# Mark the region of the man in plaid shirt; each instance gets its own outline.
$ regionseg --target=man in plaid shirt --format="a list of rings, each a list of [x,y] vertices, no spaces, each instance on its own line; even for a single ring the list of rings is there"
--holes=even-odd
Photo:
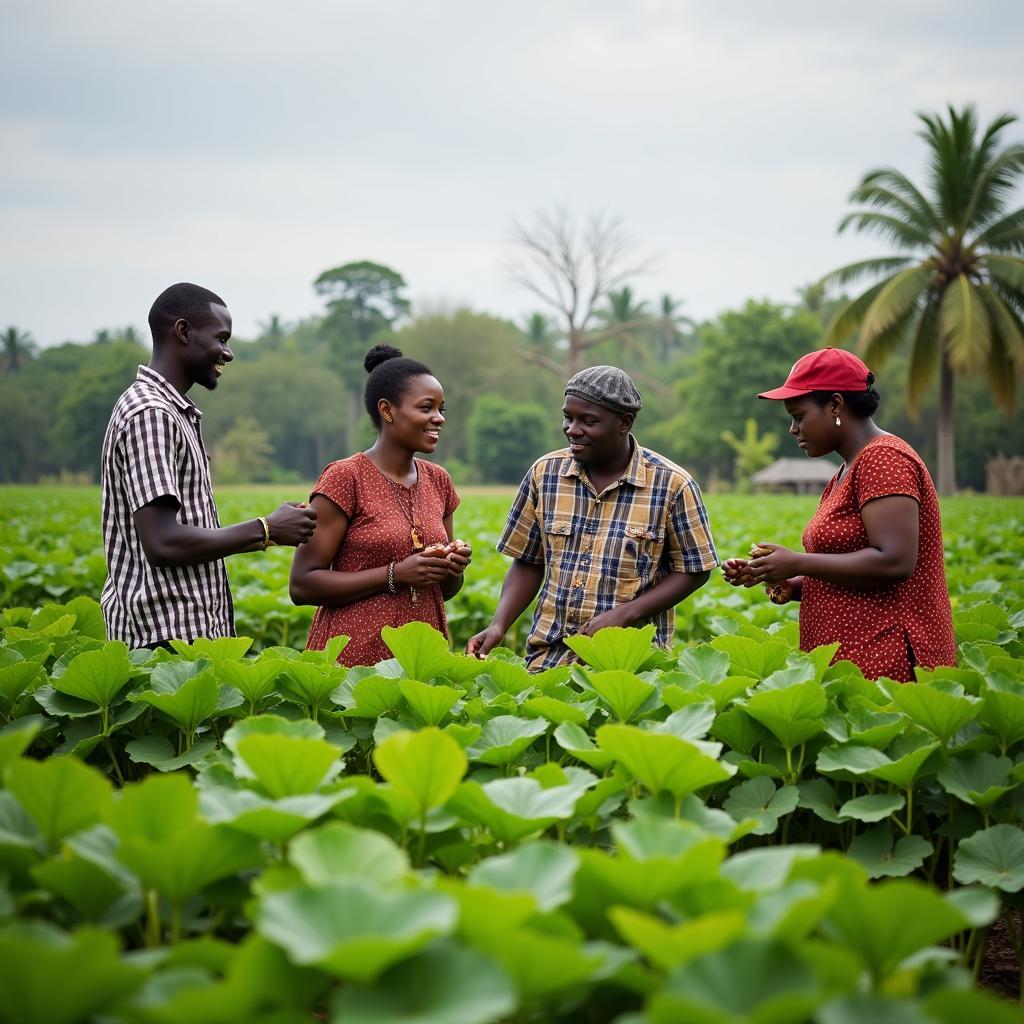
[[[684,469],[638,444],[630,432],[643,400],[628,375],[616,367],[597,365],[572,376],[565,390],[562,427],[570,446],[539,458],[523,479],[497,549],[513,558],[491,626],[471,638],[466,651],[481,658],[502,641],[507,631],[540,591],[526,650],[527,668],[539,672],[574,659],[563,638],[576,633],[592,635],[601,628],[656,623],[656,643],[667,648],[674,634],[674,606],[703,585],[718,562],[699,488]]]

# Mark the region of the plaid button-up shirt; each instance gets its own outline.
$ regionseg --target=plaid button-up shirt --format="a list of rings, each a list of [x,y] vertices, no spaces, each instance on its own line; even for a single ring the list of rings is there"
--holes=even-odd
[[[140,366],[136,379],[115,403],[105,436],[101,468],[103,534],[109,574],[100,597],[108,636],[138,647],[175,638],[190,640],[234,635],[233,608],[224,562],[220,559],[200,564],[159,567],[149,563],[135,528],[134,512],[157,499],[167,496],[178,503],[177,519],[183,524],[210,529],[220,527],[200,425],[202,413],[191,400],[177,391],[162,375],[148,366]]]
[[[639,595],[671,573],[708,571],[719,563],[698,486],[684,469],[631,440],[634,455],[622,476],[598,494],[582,466],[565,449],[545,455],[535,463],[522,481],[497,550],[525,562],[544,565],[545,572],[526,649],[527,667],[536,672],[572,660],[574,656],[562,641],[591,618]],[[654,617],[657,644],[669,646],[674,632],[674,609],[669,609]]]

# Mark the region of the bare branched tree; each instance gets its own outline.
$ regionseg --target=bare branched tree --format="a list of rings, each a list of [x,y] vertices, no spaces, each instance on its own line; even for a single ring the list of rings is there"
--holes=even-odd
[[[541,351],[526,351],[525,358],[562,376],[574,374],[585,366],[587,350],[604,341],[623,336],[638,328],[652,326],[652,318],[601,324],[595,319],[600,301],[625,282],[649,269],[651,260],[637,256],[637,244],[619,218],[603,213],[592,214],[580,225],[565,207],[559,206],[550,211],[537,211],[529,222],[514,221],[512,235],[520,253],[509,265],[510,277],[553,311],[563,335],[566,357],[564,363]]]

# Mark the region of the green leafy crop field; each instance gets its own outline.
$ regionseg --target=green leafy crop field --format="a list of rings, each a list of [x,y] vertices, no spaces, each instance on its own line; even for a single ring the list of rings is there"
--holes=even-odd
[[[21,1024],[371,1024],[524,1024],[528,1022],[684,1024],[1016,1021],[1024,883],[1024,502],[961,498],[943,504],[948,571],[961,657],[957,668],[923,672],[915,685],[869,681],[827,648],[798,652],[795,612],[714,579],[678,611],[677,643],[669,654],[651,647],[651,630],[612,630],[572,640],[580,664],[530,676],[517,655],[523,629],[484,663],[459,654],[465,639],[489,620],[506,564],[493,550],[511,494],[467,492],[456,528],[476,549],[470,578],[449,611],[455,647],[420,623],[384,633],[393,659],[348,671],[333,664],[337,651],[301,653],[311,613],[287,600],[288,550],[274,550],[229,560],[240,637],[142,653],[105,640],[96,599],[104,577],[96,490],[0,489],[0,1021]],[[740,554],[758,540],[798,545],[810,499],[713,497],[708,502],[720,555]],[[219,493],[224,522],[267,512],[291,494],[260,488]]]

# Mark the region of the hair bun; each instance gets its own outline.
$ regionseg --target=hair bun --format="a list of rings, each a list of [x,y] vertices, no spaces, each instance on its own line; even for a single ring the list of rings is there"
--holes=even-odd
[[[869,371],[866,378],[867,388],[871,388],[875,382],[875,375]]]
[[[379,365],[391,359],[403,357],[401,350],[393,346],[385,344],[379,344],[372,347],[366,354],[364,360],[364,368],[367,373],[371,372]]]

